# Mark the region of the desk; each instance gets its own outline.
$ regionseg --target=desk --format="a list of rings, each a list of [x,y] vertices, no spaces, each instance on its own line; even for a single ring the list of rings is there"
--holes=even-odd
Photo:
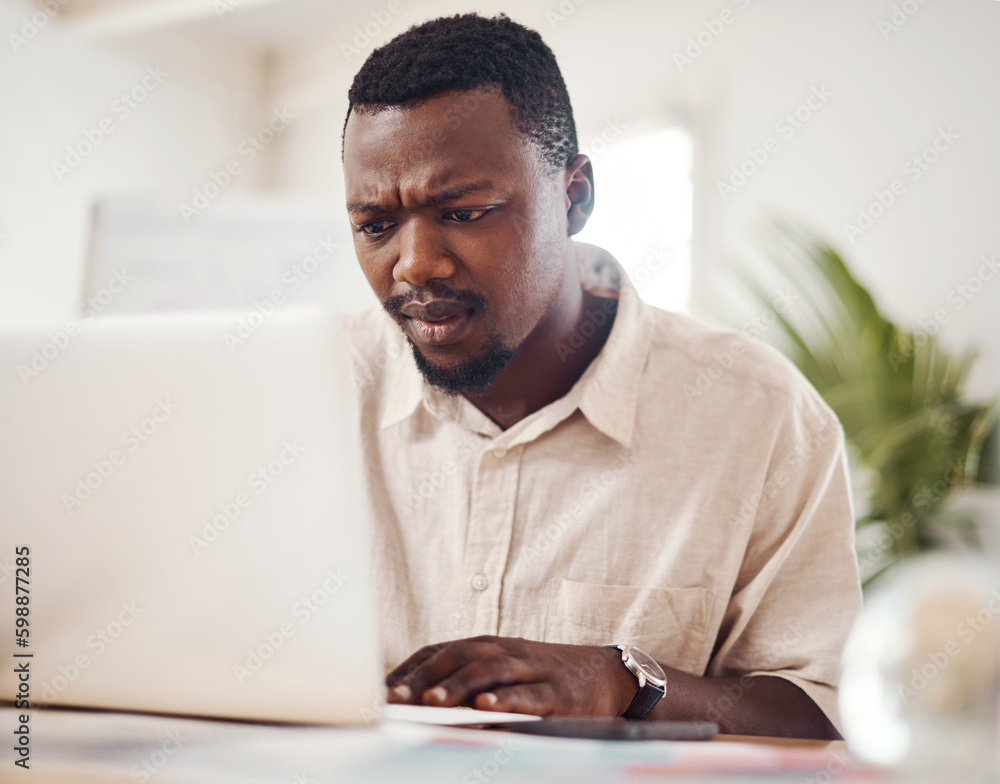
[[[31,770],[22,777],[14,767],[8,743],[3,754],[0,781],[29,781],[42,784],[120,784],[125,781],[158,784],[217,784],[244,783],[319,784],[326,781],[341,784],[416,784],[450,782],[465,784],[619,782],[633,784],[658,781],[737,782],[849,782],[881,780],[851,762],[844,743],[723,736],[712,742],[602,742],[542,737],[483,730],[436,727],[389,720],[368,728],[290,727],[103,712],[49,710],[35,710],[31,715]],[[16,710],[0,709],[0,725],[6,738],[16,723]]]

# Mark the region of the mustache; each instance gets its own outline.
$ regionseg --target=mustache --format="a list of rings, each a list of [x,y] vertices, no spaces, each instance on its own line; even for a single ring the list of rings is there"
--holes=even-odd
[[[487,308],[487,303],[484,297],[468,289],[455,289],[443,286],[439,287],[429,286],[421,288],[414,288],[403,294],[391,296],[382,302],[383,308],[391,315],[398,320],[402,318],[401,309],[409,303],[417,301],[424,302],[433,299],[445,299],[463,303],[476,310],[483,313]]]

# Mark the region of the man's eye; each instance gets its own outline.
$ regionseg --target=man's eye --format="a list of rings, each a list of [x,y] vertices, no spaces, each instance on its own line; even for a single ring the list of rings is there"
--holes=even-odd
[[[388,230],[391,226],[391,221],[375,221],[363,225],[359,227],[359,231],[369,236],[376,236],[381,234]]]
[[[486,215],[491,210],[487,209],[459,209],[450,211],[445,216],[451,216],[455,222],[469,222],[477,220]]]

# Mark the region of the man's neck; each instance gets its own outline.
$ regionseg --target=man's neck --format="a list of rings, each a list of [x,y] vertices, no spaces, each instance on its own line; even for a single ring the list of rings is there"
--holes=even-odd
[[[584,290],[577,277],[573,275],[571,284],[560,307],[553,309],[554,315],[546,318],[525,342],[510,363],[499,373],[491,386],[481,394],[464,393],[467,399],[505,430],[568,393],[603,348],[614,322],[615,308],[606,306],[607,300]],[[603,313],[606,318],[594,318],[595,311]]]

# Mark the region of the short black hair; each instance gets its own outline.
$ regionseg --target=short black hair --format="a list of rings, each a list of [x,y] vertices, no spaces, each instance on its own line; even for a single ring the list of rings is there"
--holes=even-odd
[[[505,13],[491,18],[469,13],[435,19],[412,27],[371,53],[356,75],[348,94],[350,104],[344,126],[352,111],[379,112],[389,107],[414,105],[444,91],[483,88],[500,90],[510,106],[514,126],[538,146],[545,162],[555,170],[564,169],[578,154],[578,143],[572,109],[566,87],[554,55],[538,33],[512,20]]]

